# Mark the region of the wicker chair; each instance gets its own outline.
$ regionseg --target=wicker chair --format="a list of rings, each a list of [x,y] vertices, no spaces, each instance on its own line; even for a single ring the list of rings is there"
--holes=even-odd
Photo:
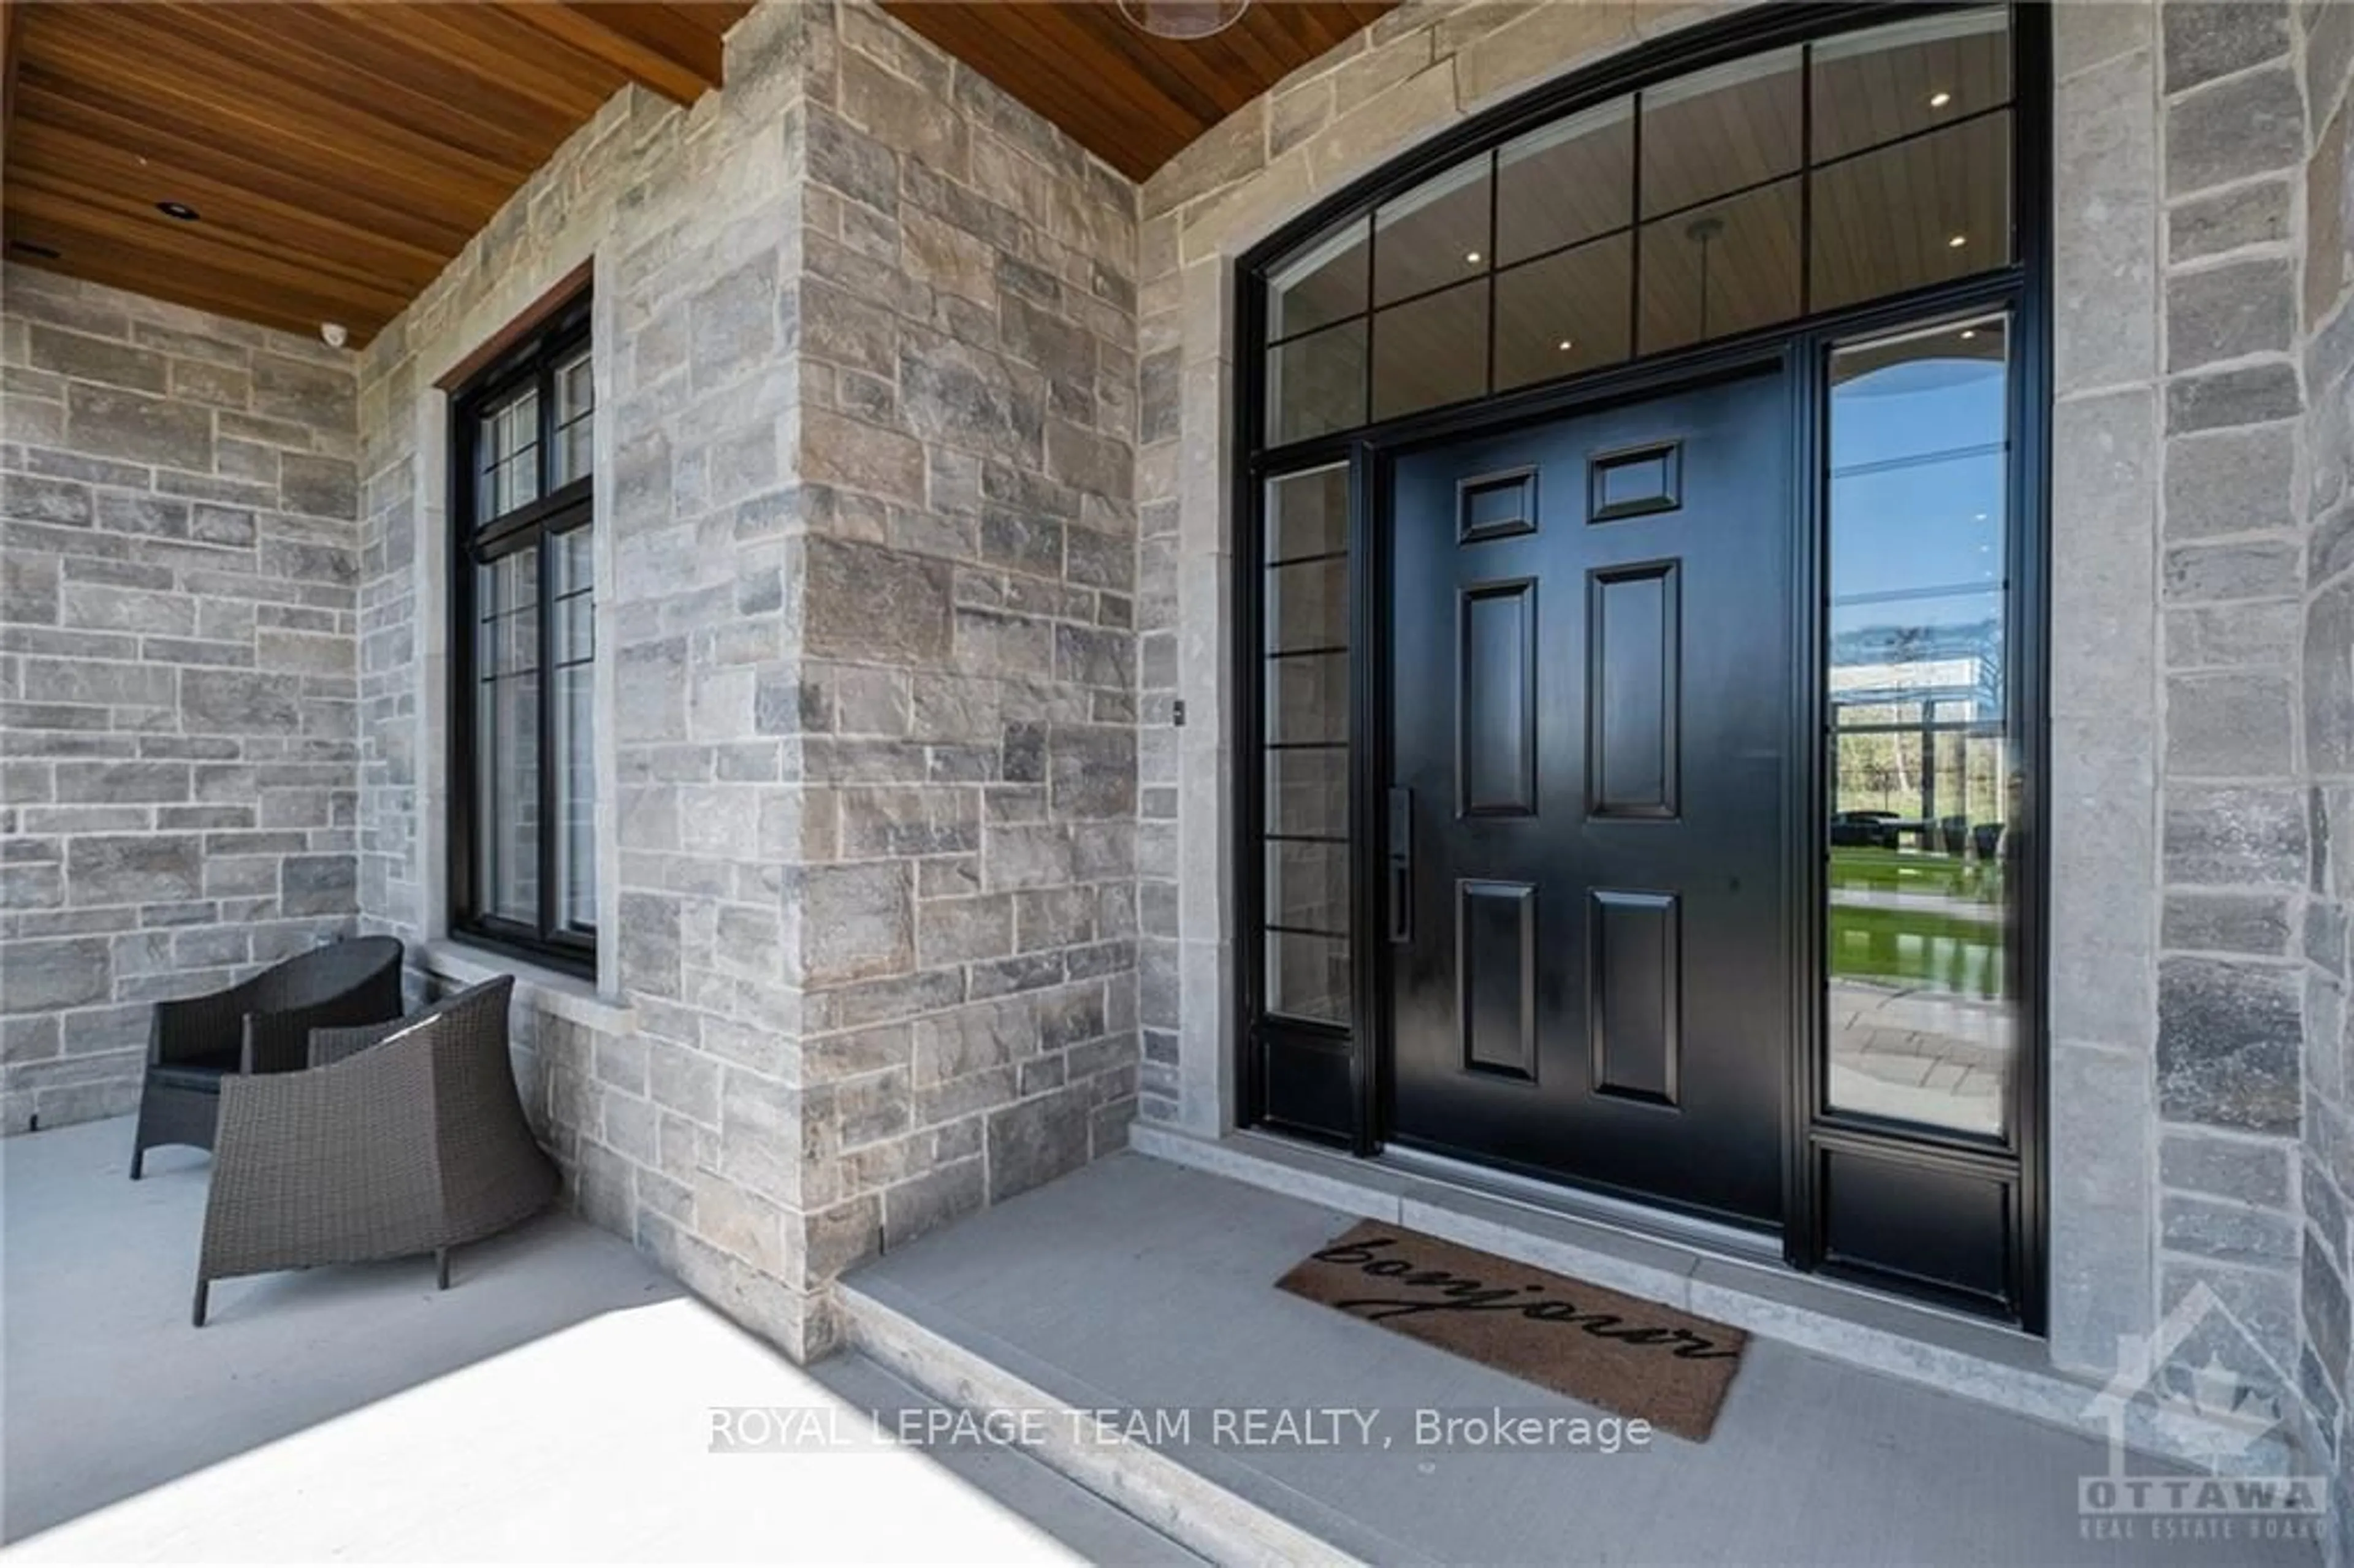
[[[221,1084],[229,1075],[288,1071],[302,1066],[312,1029],[367,1024],[399,1016],[403,946],[395,937],[374,937],[339,942],[293,957],[224,991],[155,1003],[130,1176],[140,1180],[147,1149],[174,1143],[212,1149]]]
[[[514,978],[499,976],[392,1023],[314,1033],[306,1070],[225,1080],[193,1309],[196,1326],[203,1327],[211,1280],[318,1265],[435,1254],[439,1287],[449,1287],[449,1249],[500,1232],[546,1206],[558,1192],[559,1175],[528,1128],[514,1079],[506,1030]]]

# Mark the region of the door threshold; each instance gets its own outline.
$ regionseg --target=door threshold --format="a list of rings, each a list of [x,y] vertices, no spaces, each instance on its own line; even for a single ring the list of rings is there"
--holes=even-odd
[[[1587,1206],[1591,1194],[1576,1194],[1576,1213],[1555,1188],[1426,1155],[1371,1160],[1248,1128],[1213,1139],[1140,1120],[1130,1128],[1130,1146],[1139,1152],[1359,1217],[1381,1220],[1729,1324],[1833,1360],[2101,1438],[2110,1437],[2113,1411],[2102,1395],[2107,1369],[2075,1373],[2053,1367],[2045,1340],[1996,1324],[1789,1269],[1774,1252],[1769,1262],[1661,1233],[1653,1215],[1641,1224]],[[2154,1422],[2128,1413],[2126,1446],[2152,1457],[2208,1466],[2290,1462],[2290,1450],[2276,1432],[2248,1450],[2243,1435],[2199,1422]],[[1502,1189],[1502,1183],[1546,1189],[1542,1200]]]
[[[1428,1150],[1393,1145],[1373,1158],[1378,1164],[1462,1190],[1562,1217],[1606,1227],[1638,1239],[1649,1239],[1772,1266],[1782,1266],[1784,1258],[1779,1235],[1656,1208],[1599,1192],[1489,1167]]]

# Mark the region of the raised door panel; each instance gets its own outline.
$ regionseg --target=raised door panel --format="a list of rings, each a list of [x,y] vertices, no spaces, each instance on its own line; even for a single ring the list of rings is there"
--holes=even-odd
[[[1527,883],[1467,879],[1457,885],[1457,965],[1460,987],[1458,1015],[1464,1066],[1471,1070],[1533,1080],[1537,1068],[1535,985],[1537,956],[1536,887]]]
[[[1587,711],[1589,717],[1587,811],[1594,817],[1672,819],[1678,815],[1678,775],[1681,723],[1680,681],[1681,627],[1679,565],[1671,561],[1596,571],[1588,579]]]
[[[1665,892],[1593,890],[1588,922],[1592,949],[1589,961],[1590,1040],[1594,1085],[1598,1093],[1671,1106],[1678,1100],[1681,1033],[1681,967],[1678,896]]]
[[[1463,589],[1459,613],[1460,641],[1458,663],[1458,810],[1466,817],[1527,816],[1537,808],[1537,585],[1523,580],[1480,584]]]

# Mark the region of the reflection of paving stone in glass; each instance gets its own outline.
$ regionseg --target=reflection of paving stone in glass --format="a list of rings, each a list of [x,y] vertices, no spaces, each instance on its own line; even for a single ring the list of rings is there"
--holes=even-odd
[[[1840,1108],[1977,1132],[1999,1133],[2003,1127],[2003,1096],[2014,1048],[2008,1004],[1927,991],[1879,986],[1853,980],[1837,980],[1829,985],[1830,1098]]]

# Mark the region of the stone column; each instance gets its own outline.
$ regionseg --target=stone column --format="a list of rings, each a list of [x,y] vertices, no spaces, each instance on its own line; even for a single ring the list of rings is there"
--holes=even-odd
[[[1136,1094],[1136,825],[1135,188],[978,75],[869,5],[810,6],[801,274],[798,559],[786,588],[801,631],[797,660],[764,669],[758,707],[801,781],[798,853],[788,878],[788,953],[803,1001],[796,1086],[804,1158],[802,1270],[813,1287],[854,1260],[1124,1146]]]
[[[807,1167],[798,1084],[802,998],[793,949],[802,794],[797,759],[770,720],[764,691],[801,657],[796,467],[801,383],[797,358],[806,21],[796,5],[759,8],[729,37],[727,89],[696,109],[667,157],[622,193],[598,248],[598,340],[607,363],[609,506],[599,516],[611,564],[608,653],[612,662],[618,986],[631,1006],[635,1033],[578,1056],[577,1117],[579,1202],[593,1218],[630,1234],[695,1288],[797,1356],[822,1353],[829,1332],[804,1266]]]
[[[2055,75],[2053,174],[2055,393],[2052,518],[2051,774],[2044,806],[2053,874],[2050,910],[2050,1319],[2052,1357],[2062,1365],[2104,1375],[2115,1366],[2117,1336],[2145,1332],[2154,1320],[2154,1042],[2157,895],[2158,505],[2160,408],[2156,250],[2160,222],[2155,6],[2130,3],[2063,5],[2053,9]]]

